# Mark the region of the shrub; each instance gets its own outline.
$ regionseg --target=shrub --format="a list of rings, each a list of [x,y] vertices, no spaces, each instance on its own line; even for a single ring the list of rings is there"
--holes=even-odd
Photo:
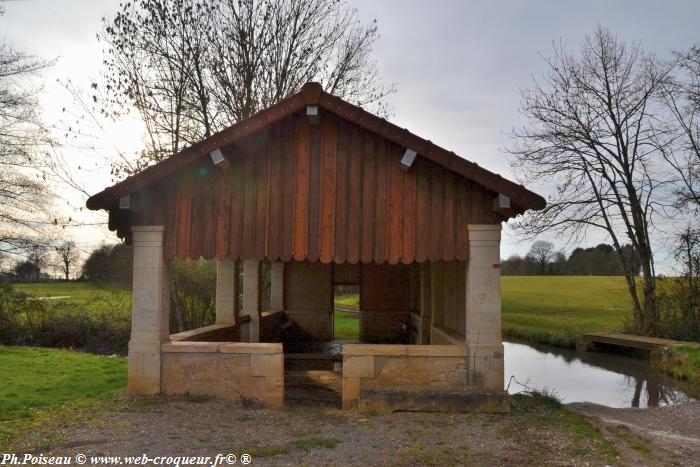
[[[689,287],[687,279],[683,278],[664,278],[661,283],[659,298],[660,328],[660,335],[668,338],[687,341],[700,340],[700,300],[699,291],[694,287]]]
[[[74,301],[43,301],[24,293],[15,291],[10,285],[1,285],[0,290],[0,344],[9,345],[26,345],[77,349],[102,354],[127,354],[130,331],[130,318],[123,297],[108,296],[89,301],[91,309],[86,309],[86,304]]]
[[[196,260],[187,260],[179,261],[175,260],[172,266],[172,279],[175,284],[176,292],[173,297],[173,311],[170,321],[172,331],[177,332],[197,328],[215,323],[216,264],[214,261]]]

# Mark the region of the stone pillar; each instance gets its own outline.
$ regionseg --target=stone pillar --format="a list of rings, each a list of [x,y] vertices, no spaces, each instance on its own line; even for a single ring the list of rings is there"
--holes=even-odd
[[[259,342],[259,331],[261,306],[259,280],[260,278],[260,262],[256,260],[244,260],[243,265],[242,316],[250,316],[250,325],[249,342]]]
[[[216,289],[216,324],[235,324],[236,318],[238,296],[237,281],[238,270],[236,261],[226,260],[217,260],[217,266]]]
[[[272,263],[271,264],[271,282],[270,305],[271,312],[272,311],[284,310],[284,262],[277,261]]]
[[[133,226],[132,230],[133,236],[133,276],[132,299],[132,329],[129,345],[128,368],[128,392],[132,394],[159,394],[161,390],[161,344],[169,340],[170,284],[168,263],[163,259],[163,226]]]
[[[466,305],[465,334],[469,357],[469,374],[471,383],[488,389],[503,390],[503,348],[501,330],[500,246],[501,224],[473,224],[468,226],[469,232],[469,257],[466,274]]]

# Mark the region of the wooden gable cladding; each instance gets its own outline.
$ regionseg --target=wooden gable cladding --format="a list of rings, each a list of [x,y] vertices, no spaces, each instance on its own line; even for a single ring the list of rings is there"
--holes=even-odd
[[[314,261],[344,263],[407,263],[431,260],[466,260],[468,253],[468,224],[493,224],[502,221],[493,211],[494,193],[431,161],[418,157],[409,170],[402,170],[400,162],[405,148],[327,112],[322,112],[319,125],[311,125],[302,111],[221,149],[231,165],[228,170],[219,170],[207,157],[180,171],[177,175],[147,189],[140,196],[146,200],[142,212],[131,214],[132,225],[165,224],[165,258],[198,258]]]

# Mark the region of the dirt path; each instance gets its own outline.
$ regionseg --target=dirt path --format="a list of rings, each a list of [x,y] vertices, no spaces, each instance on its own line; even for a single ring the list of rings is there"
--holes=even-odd
[[[644,409],[624,408],[615,408],[589,403],[576,403],[567,405],[573,410],[584,415],[594,421],[608,437],[614,441],[619,450],[639,459],[643,465],[667,465],[672,462],[687,465],[700,466],[700,401],[691,401],[676,406]]]

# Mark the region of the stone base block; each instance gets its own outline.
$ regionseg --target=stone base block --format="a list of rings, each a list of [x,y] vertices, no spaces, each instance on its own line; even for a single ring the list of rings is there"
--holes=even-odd
[[[358,405],[359,411],[365,413],[386,413],[407,411],[412,412],[439,412],[460,413],[475,412],[498,413],[506,413],[510,411],[510,397],[502,391],[480,391],[432,390],[388,388],[377,389],[361,388]]]

